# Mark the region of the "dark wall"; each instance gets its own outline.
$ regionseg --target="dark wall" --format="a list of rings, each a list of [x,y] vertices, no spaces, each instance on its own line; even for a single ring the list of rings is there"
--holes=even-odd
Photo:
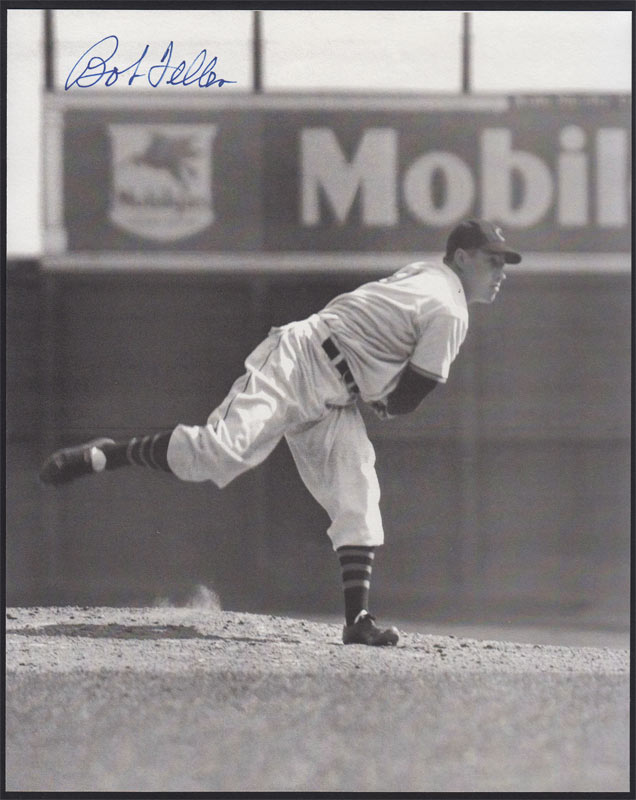
[[[35,263],[9,264],[7,288],[7,596],[9,604],[148,604],[161,597],[178,601],[198,582],[216,590],[225,609],[340,612],[339,568],[325,532],[328,520],[301,483],[284,444],[262,465],[221,491],[210,485],[185,484],[169,476],[132,469],[50,491],[37,484],[37,465],[51,449],[103,434],[121,437],[204,420],[242,370],[242,360],[272,325],[303,317],[372,275],[278,275],[41,273]],[[473,307],[471,329],[446,386],[440,387],[414,416],[383,424],[365,413],[377,452],[387,541],[375,568],[374,603],[384,614],[476,620],[586,621],[601,624],[626,624],[628,616],[629,538],[630,278],[623,274],[536,275],[512,271],[498,300],[492,307]]]

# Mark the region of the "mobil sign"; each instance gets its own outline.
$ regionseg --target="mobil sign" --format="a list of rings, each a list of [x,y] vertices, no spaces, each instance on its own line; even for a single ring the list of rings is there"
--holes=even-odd
[[[477,131],[477,153],[474,161],[460,155],[461,148],[447,149],[452,142],[439,142],[434,149],[425,149],[408,163],[400,152],[401,132],[394,127],[365,128],[350,159],[344,154],[335,129],[326,127],[304,128],[300,134],[301,221],[303,225],[318,225],[329,215],[319,207],[321,193],[338,223],[346,223],[358,193],[362,226],[393,227],[410,218],[425,225],[447,227],[475,209],[480,216],[494,217],[510,227],[525,228],[541,223],[550,214],[559,227],[587,226],[591,223],[610,228],[620,228],[628,222],[627,151],[627,131],[613,126],[595,130],[587,152],[588,134],[581,125],[570,124],[558,130],[555,155],[550,161],[531,151],[520,149],[510,126],[486,126]],[[590,163],[595,167],[594,196],[590,194]],[[427,141],[424,133],[421,143],[424,148]]]
[[[67,163],[64,191],[70,249],[145,249],[282,252],[364,251],[381,252],[441,249],[448,229],[465,216],[479,215],[498,221],[525,251],[617,252],[630,250],[631,105],[628,97],[532,97],[441,101],[414,98],[262,99],[246,99],[217,108],[200,104],[179,111],[141,107],[124,115],[107,107],[92,111],[89,136],[83,129],[82,114],[68,112],[65,128]],[[86,152],[92,148],[95,163],[108,163],[107,190],[94,198],[92,211],[84,182],[91,177],[82,171],[83,187],[75,184],[72,153],[89,166]]]

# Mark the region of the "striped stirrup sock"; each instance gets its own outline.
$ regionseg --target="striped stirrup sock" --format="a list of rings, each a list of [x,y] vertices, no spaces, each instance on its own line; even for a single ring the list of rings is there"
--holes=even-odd
[[[337,549],[337,553],[340,561],[344,593],[346,625],[351,625],[362,610],[368,610],[368,602],[371,580],[372,566],[375,553],[375,547],[355,546],[344,546]]]
[[[100,447],[106,458],[106,469],[111,470],[130,465],[135,465],[168,472],[172,472],[167,461],[167,450],[172,431],[165,431],[152,435],[147,435],[140,437],[135,437],[127,441],[101,445]]]

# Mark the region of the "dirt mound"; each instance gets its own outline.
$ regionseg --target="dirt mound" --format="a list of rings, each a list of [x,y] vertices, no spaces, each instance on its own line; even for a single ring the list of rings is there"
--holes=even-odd
[[[8,609],[7,617],[6,788],[10,791],[293,792],[618,792],[629,788],[629,653],[625,649],[561,647],[406,633],[395,648],[343,646],[340,625],[280,617],[194,608],[82,608]]]
[[[339,625],[268,615],[184,608],[37,608],[9,610],[7,617],[8,648],[7,670],[67,671],[77,669],[93,671],[106,668],[158,671],[191,670],[202,664],[204,669],[265,670],[347,673],[352,667],[373,672],[389,671],[394,675],[416,673],[423,669],[463,671],[546,672],[614,674],[627,674],[629,665],[628,651],[605,648],[578,648],[503,642],[403,632],[398,647],[380,649],[342,645]]]

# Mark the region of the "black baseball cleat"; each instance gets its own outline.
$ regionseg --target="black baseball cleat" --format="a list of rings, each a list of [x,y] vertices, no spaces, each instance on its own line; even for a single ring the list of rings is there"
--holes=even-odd
[[[344,644],[361,644],[375,646],[391,646],[396,645],[399,639],[399,631],[393,626],[384,630],[377,627],[374,623],[376,618],[370,614],[362,611],[354,623],[343,627],[342,640]]]
[[[106,438],[99,438],[84,444],[59,450],[52,454],[44,463],[39,474],[42,483],[54,485],[60,485],[68,483],[82,476],[91,474],[102,470],[94,468],[91,454],[92,450],[106,444],[113,444],[114,440]],[[105,468],[105,457],[103,463]]]

